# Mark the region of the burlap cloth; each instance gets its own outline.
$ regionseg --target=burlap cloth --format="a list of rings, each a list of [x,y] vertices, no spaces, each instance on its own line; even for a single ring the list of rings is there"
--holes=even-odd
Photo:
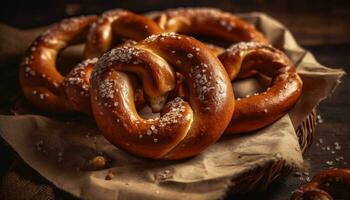
[[[255,24],[267,37],[274,46],[283,50],[291,58],[303,80],[304,84],[302,97],[295,107],[286,115],[272,125],[253,133],[240,136],[234,136],[224,137],[201,154],[191,159],[171,162],[167,161],[157,161],[135,157],[124,152],[109,144],[99,133],[92,120],[87,117],[80,116],[58,117],[46,117],[42,115],[0,115],[0,135],[19,155],[26,163],[45,178],[39,177],[32,169],[24,167],[21,160],[15,161],[2,179],[0,187],[0,199],[51,199],[72,198],[74,197],[58,191],[51,183],[57,187],[78,197],[86,199],[218,199],[235,190],[235,182],[239,182],[243,176],[251,171],[258,170],[275,163],[284,163],[283,168],[302,168],[303,161],[297,137],[294,130],[319,102],[329,96],[339,82],[340,77],[345,73],[341,70],[327,68],[317,63],[312,54],[299,47],[288,30],[276,21],[261,13],[250,13],[240,15],[245,19]],[[40,31],[35,30],[21,31],[4,26],[0,26],[0,64],[4,67],[12,66],[16,68],[20,57],[27,46]],[[111,161],[107,169],[90,171],[85,171],[84,167],[89,160],[98,155],[106,155]],[[255,80],[248,80],[235,84],[238,96],[253,92],[257,89]],[[114,174],[111,180],[105,180],[106,174]]]

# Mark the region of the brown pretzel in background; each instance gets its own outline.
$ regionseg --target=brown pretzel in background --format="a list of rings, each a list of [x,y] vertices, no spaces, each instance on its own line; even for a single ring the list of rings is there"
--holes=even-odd
[[[140,40],[152,34],[158,34],[162,31],[155,22],[143,16],[140,16],[124,10],[113,10],[105,13],[97,20],[97,16],[91,16],[67,19],[59,23],[50,29],[32,43],[20,67],[20,80],[22,89],[26,98],[36,106],[47,111],[62,113],[78,111],[78,112],[91,113],[89,91],[89,78],[92,69],[97,60],[96,58],[106,51],[113,47],[116,42],[116,38],[126,38],[134,40]],[[88,59],[81,62],[65,77],[56,69],[56,60],[61,51],[69,46],[78,43],[85,43],[84,57]]]
[[[333,200],[333,197],[337,196],[341,196],[343,198],[350,198],[350,168],[336,168],[332,169],[323,170],[318,173],[314,176],[310,182],[303,186],[299,189],[295,191],[290,200]]]
[[[157,159],[167,159],[172,160],[190,157],[198,154],[214,142],[222,135],[232,116],[234,105],[233,90],[227,75],[221,63],[204,44],[190,37],[173,33],[166,33],[159,35],[153,35],[135,45],[116,48],[102,56],[97,63],[91,78],[91,96],[93,113],[98,126],[105,137],[113,144],[120,148],[137,155]],[[130,80],[131,74],[138,76],[142,81],[145,93],[149,97],[151,106],[154,110],[161,109],[161,114],[159,118],[145,119],[137,113],[134,103],[134,86]],[[184,76],[189,88],[189,101],[187,102],[179,97],[165,103],[167,94],[175,88],[175,71],[179,72]]]
[[[229,134],[248,132],[262,128],[272,123],[281,117],[290,109],[295,105],[302,93],[302,81],[297,73],[295,68],[287,56],[281,51],[276,49],[269,45],[266,45],[254,42],[242,42],[232,46],[218,57],[224,66],[231,80],[233,80],[240,73],[244,74],[250,71],[256,71],[261,74],[271,78],[270,86],[266,91],[249,96],[241,99],[237,98],[235,112],[231,121],[225,132]]]
[[[208,8],[180,8],[176,9],[172,9],[165,11],[158,16],[156,20],[161,28],[168,32],[175,32],[185,34],[197,34],[211,36],[222,39],[232,42],[236,42],[247,41],[245,42],[253,41],[266,44],[268,43],[266,38],[258,31],[257,31],[253,25],[238,18],[230,13],[222,11],[218,9]]]

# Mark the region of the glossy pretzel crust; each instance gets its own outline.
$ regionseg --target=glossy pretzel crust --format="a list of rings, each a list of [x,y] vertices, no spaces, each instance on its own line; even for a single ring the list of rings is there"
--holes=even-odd
[[[219,60],[205,45],[193,38],[173,33],[167,33],[159,35],[153,35],[133,46],[116,48],[102,56],[97,63],[91,78],[92,87],[90,91],[94,116],[97,124],[105,137],[113,144],[120,148],[141,156],[157,159],[178,159],[187,158],[198,154],[218,139],[225,129],[231,119],[234,107],[234,101],[233,90],[226,72]],[[133,96],[134,88],[130,80],[128,73],[136,74],[142,81],[146,95],[151,99],[151,106],[160,108],[166,103],[159,118],[149,119],[142,118],[135,109]],[[178,97],[168,102],[165,102],[167,94],[174,89],[176,82],[175,70],[180,72],[185,78],[189,88],[189,102]]]

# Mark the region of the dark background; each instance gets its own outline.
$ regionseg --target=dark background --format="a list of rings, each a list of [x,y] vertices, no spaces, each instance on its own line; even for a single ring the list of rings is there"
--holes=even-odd
[[[83,14],[96,14],[112,8],[125,8],[138,13],[182,6],[198,6],[217,7],[234,13],[258,11],[264,12],[278,20],[291,30],[299,44],[314,54],[319,62],[327,66],[335,68],[342,67],[348,74],[350,70],[350,5],[349,1],[306,1],[296,0],[292,1],[264,0],[237,0],[233,1],[223,0],[200,1],[196,0],[188,1],[142,0],[121,1],[101,0],[71,1],[66,0],[44,1],[13,0],[0,3],[0,23],[23,29],[27,29],[50,24],[66,17]],[[342,83],[332,96],[318,106],[319,123],[316,129],[316,137],[312,146],[307,151],[305,155],[306,170],[311,176],[321,169],[332,167],[350,167],[350,77],[346,74]],[[275,183],[265,192],[257,194],[249,194],[236,199],[271,199],[276,200],[289,199],[292,191],[306,182],[292,173],[290,176]],[[21,163],[26,168],[28,168],[9,147],[0,145],[0,153],[5,161],[0,164],[0,179],[8,170]],[[72,199],[70,195],[55,191],[57,199]],[[32,169],[32,179],[41,182],[46,182]],[[335,142],[340,143],[341,149],[335,149]],[[334,165],[327,165],[326,161],[333,161]],[[341,155],[345,160],[336,161]],[[323,150],[329,146],[330,150]],[[322,145],[320,139],[324,140]]]
[[[175,7],[198,6],[217,7],[234,13],[241,12],[248,12],[257,11],[264,12],[276,18],[291,29],[301,44],[313,44],[316,42],[320,42],[329,44],[350,42],[350,3],[346,0],[282,0],[201,0],[184,0],[180,1],[160,0],[130,0],[126,1],[114,0],[87,0],[83,1],[57,0],[48,0],[44,1],[40,0],[33,1],[23,0],[11,0],[9,1],[2,1],[0,8],[0,22],[17,27],[24,28],[31,28],[56,22],[60,19],[76,15],[100,13],[108,9],[115,8],[125,8],[140,13],[155,10],[160,10]]]

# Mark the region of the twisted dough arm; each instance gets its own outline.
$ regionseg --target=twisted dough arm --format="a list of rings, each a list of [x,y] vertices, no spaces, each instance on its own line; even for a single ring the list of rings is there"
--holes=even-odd
[[[89,114],[91,114],[90,95],[89,91],[90,89],[90,77],[93,69],[98,59],[94,58],[92,59],[87,59],[83,61],[74,67],[67,75],[64,80],[65,92],[66,96],[69,101],[70,105],[73,109],[73,110]]]
[[[101,17],[92,25],[87,38],[87,44],[85,50],[85,55],[90,58],[99,57],[105,52],[111,49],[115,44],[117,38],[126,38],[131,39],[137,41],[144,39],[149,36],[153,34],[159,34],[164,32],[155,22],[142,15],[138,15],[128,11],[120,9],[115,9],[103,13]]]
[[[192,38],[172,33],[157,35],[153,35],[131,47],[119,47],[103,55],[98,62],[91,78],[92,87],[90,91],[94,116],[98,126],[105,137],[113,144],[120,148],[137,155],[157,159],[178,159],[190,157],[198,154],[218,139],[224,131],[232,116],[234,105],[233,91],[225,70],[219,60],[200,42]],[[142,79],[146,94],[152,97],[167,96],[165,95],[175,87],[175,73],[171,69],[170,65],[177,71],[183,74],[189,87],[189,103],[180,98],[176,98],[165,105],[161,112],[160,118],[150,119],[145,119],[138,115],[133,100],[133,88],[128,73],[133,73]],[[158,85],[160,80],[165,79],[173,81]],[[164,79],[165,75],[170,76]]]

